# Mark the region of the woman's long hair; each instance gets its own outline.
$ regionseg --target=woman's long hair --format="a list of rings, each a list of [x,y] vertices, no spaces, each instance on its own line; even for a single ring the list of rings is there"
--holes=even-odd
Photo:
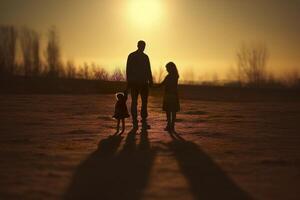
[[[168,64],[167,62],[166,68],[170,75],[173,77],[178,79],[179,78],[179,74],[176,66],[175,63],[171,62],[169,62]]]

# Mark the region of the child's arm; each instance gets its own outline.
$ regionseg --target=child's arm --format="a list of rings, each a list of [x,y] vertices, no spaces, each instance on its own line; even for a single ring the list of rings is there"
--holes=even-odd
[[[166,81],[167,81],[167,77],[165,77],[165,78],[162,82],[157,84],[156,87],[160,87],[164,85],[165,85]]]
[[[126,88],[124,92],[124,97],[127,102],[128,94],[128,88]]]
[[[124,92],[124,96],[127,101],[128,96],[128,92],[130,88],[128,83],[126,86],[126,88]]]

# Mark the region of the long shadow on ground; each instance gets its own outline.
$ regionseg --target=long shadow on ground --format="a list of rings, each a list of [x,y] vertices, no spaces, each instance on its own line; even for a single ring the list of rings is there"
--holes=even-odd
[[[117,200],[123,199],[127,200],[137,200],[141,198],[143,191],[147,185],[151,168],[152,167],[155,154],[150,145],[148,138],[148,133],[144,130],[139,134],[140,138],[139,144],[136,144],[136,131],[132,130],[128,134],[122,150],[117,154],[117,150],[123,137],[116,135],[100,141],[98,149],[94,152],[84,161],[80,165],[74,175],[70,186],[65,195],[65,199],[94,199]]]
[[[239,200],[244,200],[253,199],[249,195],[236,185],[216,163],[196,144],[185,140],[176,133],[169,134],[173,139],[170,144],[170,148],[173,152],[179,164],[181,170],[184,175],[187,179],[190,185],[192,192],[196,199],[201,199],[218,200],[222,199]]]

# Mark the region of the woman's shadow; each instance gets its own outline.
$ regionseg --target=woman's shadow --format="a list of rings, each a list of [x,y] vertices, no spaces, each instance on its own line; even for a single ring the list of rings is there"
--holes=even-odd
[[[154,159],[155,153],[151,147],[148,138],[148,134],[146,130],[144,130],[139,134],[140,138],[140,142],[137,145],[136,141],[137,131],[133,130],[128,133],[121,152],[117,152],[123,138],[121,135],[114,135],[100,141],[98,149],[90,155],[89,155],[87,159],[80,164],[74,174],[70,185],[65,195],[65,199],[96,199],[117,200],[121,199],[136,200],[140,199],[143,191],[147,185],[150,172]]]
[[[169,143],[169,146],[173,153],[179,164],[180,169],[185,177],[186,177],[189,183],[191,191],[196,199],[201,199],[218,200],[222,199],[239,200],[246,200],[253,199],[252,197],[236,185],[216,163],[197,145],[193,142],[187,141],[183,138],[178,134],[178,133],[174,132],[169,135],[172,137],[172,142]]]

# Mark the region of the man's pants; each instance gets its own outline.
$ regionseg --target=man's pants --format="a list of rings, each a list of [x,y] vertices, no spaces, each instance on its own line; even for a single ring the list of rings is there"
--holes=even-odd
[[[131,100],[132,98],[131,107],[131,112],[133,123],[137,123],[137,111],[138,99],[139,93],[141,96],[142,103],[141,110],[141,116],[143,121],[146,121],[148,115],[147,108],[148,97],[149,91],[148,84],[146,84],[144,85],[131,87]]]

